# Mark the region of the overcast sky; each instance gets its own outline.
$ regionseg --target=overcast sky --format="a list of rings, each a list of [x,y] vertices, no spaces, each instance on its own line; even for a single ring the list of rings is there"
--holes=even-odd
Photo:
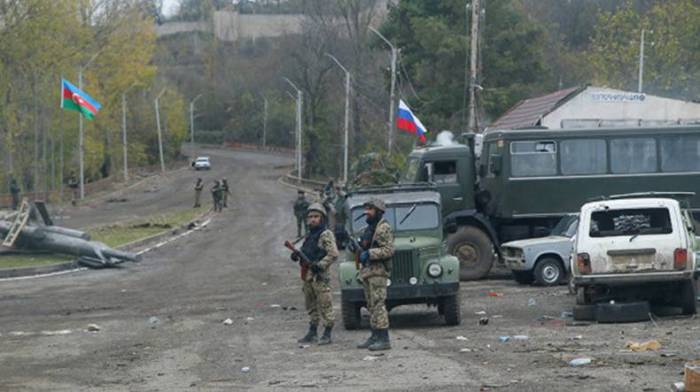
[[[163,3],[163,9],[162,11],[165,16],[171,16],[176,10],[179,3],[179,0],[164,0]]]

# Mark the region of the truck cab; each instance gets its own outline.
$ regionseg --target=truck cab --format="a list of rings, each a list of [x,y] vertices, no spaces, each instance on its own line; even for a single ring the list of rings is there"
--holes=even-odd
[[[364,203],[375,197],[383,200],[387,206],[383,218],[393,227],[395,252],[392,261],[386,304],[388,310],[399,305],[424,303],[436,307],[449,326],[459,324],[461,319],[459,293],[459,261],[453,256],[447,255],[443,249],[443,237],[440,193],[435,188],[426,184],[369,188],[352,192],[347,196],[344,206],[345,213],[347,217],[345,229],[350,236],[359,237],[367,225],[364,218]],[[356,265],[354,253],[344,250],[341,254],[339,269],[342,317],[345,329],[355,329],[360,327],[360,311],[362,306],[366,306],[362,283],[359,278],[359,271]]]

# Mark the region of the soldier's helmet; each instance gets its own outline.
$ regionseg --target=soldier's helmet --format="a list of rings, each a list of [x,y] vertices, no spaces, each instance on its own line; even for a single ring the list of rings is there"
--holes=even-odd
[[[313,211],[318,212],[325,218],[327,217],[325,208],[319,203],[315,202],[310,205],[307,209],[306,214],[308,215],[309,213]]]
[[[380,199],[376,198],[373,198],[365,202],[363,206],[366,208],[368,207],[372,207],[382,212],[385,212],[386,208],[384,201]]]

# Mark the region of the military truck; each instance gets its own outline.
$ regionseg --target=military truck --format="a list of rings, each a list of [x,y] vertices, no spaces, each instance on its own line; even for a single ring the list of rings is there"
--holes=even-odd
[[[424,181],[434,183],[441,195],[448,252],[460,258],[462,280],[479,279],[488,273],[501,243],[519,239],[545,236],[562,216],[577,212],[588,199],[604,195],[638,192],[700,192],[700,126],[657,128],[603,128],[568,130],[529,129],[488,131],[483,136],[480,159],[475,158],[473,133],[462,135],[460,142],[447,145],[433,145],[413,150],[401,181],[409,182]],[[696,213],[700,207],[700,195],[690,199],[691,210]]]
[[[425,304],[436,307],[448,325],[458,325],[461,320],[459,292],[459,262],[456,257],[448,255],[444,252],[440,194],[431,184],[406,184],[393,186],[367,188],[349,193],[344,204],[344,211],[347,217],[345,229],[349,235],[355,238],[359,237],[366,226],[363,204],[373,197],[381,198],[387,204],[384,219],[388,221],[394,232],[395,253],[392,259],[392,268],[389,281],[386,304],[388,310],[400,305],[409,304]],[[339,269],[342,318],[345,329],[356,329],[360,327],[362,306],[366,306],[365,296],[353,253],[346,249],[341,254]],[[340,244],[341,248],[346,248],[347,244]]]

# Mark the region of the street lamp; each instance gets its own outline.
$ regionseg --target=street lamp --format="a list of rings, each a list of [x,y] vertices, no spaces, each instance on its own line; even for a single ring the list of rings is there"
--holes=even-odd
[[[190,114],[190,126],[191,140],[191,144],[194,145],[194,106],[197,100],[202,97],[202,94],[199,94],[191,101],[189,106]]]
[[[344,145],[343,168],[343,183],[347,184],[348,171],[349,127],[350,104],[351,84],[351,74],[339,61],[339,60],[329,53],[325,53],[325,55],[334,61],[345,73],[345,106],[344,129]]]
[[[395,100],[396,69],[397,65],[398,50],[391,42],[375,29],[370,26],[369,29],[382,39],[391,49],[391,86],[390,91],[389,114],[389,124],[388,147],[389,155],[392,151],[394,134]]]
[[[163,151],[162,134],[160,117],[159,108],[159,100],[161,96],[165,93],[166,89],[164,87],[154,100],[155,107],[157,124],[158,140],[159,152],[160,164],[162,173],[165,173],[165,168]]]
[[[302,160],[302,118],[303,96],[303,92],[292,82],[288,78],[284,77],[282,78],[297,92],[296,105],[296,116],[297,138],[297,174],[299,179],[301,179],[303,171]]]
[[[127,141],[126,118],[126,95],[129,90],[137,84],[136,82],[130,85],[122,94],[122,133],[123,155],[123,170],[124,178],[125,182],[128,181],[128,146]]]
[[[81,113],[79,116],[79,155],[80,197],[81,201],[84,198],[84,138],[83,117]],[[88,62],[79,68],[78,83],[78,87],[82,92],[83,86],[83,72],[97,57],[104,49],[99,49],[88,61]]]

